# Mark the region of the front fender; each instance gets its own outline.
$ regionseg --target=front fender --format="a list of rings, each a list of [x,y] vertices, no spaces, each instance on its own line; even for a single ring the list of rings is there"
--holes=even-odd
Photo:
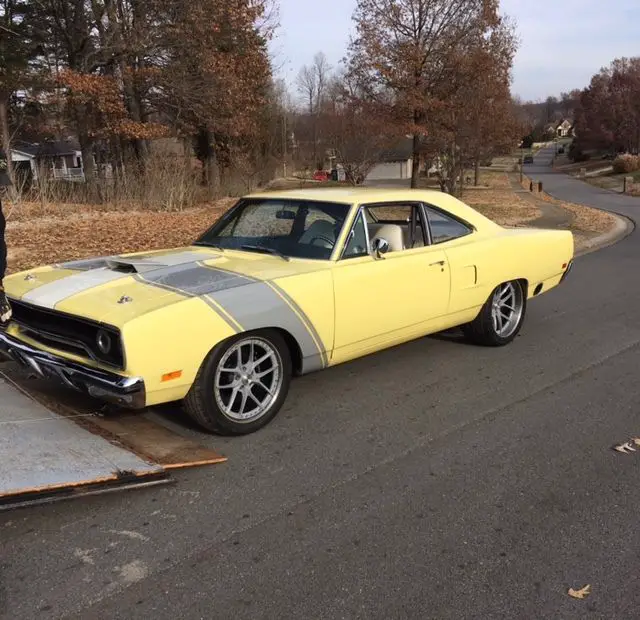
[[[301,353],[301,372],[306,373],[326,367],[333,343],[334,312],[333,307],[333,289],[331,273],[327,270],[319,273],[303,274],[282,278],[275,282],[257,281],[202,296],[192,297],[145,314],[127,323],[122,331],[128,373],[144,377],[147,393],[147,404],[152,405],[184,398],[195,380],[201,364],[212,349],[222,341],[237,334],[264,328],[276,328],[287,332],[296,342]],[[166,375],[173,375],[168,381]]]

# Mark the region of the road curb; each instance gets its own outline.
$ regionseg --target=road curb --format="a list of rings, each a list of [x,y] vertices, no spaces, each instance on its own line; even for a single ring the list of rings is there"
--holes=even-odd
[[[616,244],[634,232],[636,225],[632,219],[616,212],[574,202],[575,205],[597,210],[609,214],[616,220],[613,229],[597,236],[587,241],[583,247],[575,252],[575,257],[580,257]],[[542,193],[555,200],[562,202],[567,202],[562,199],[545,190]],[[552,170],[556,174],[567,174],[559,171]],[[530,180],[532,179],[526,175],[523,175]],[[537,198],[542,202],[545,200]]]
[[[621,241],[632,233],[635,229],[635,224],[631,219],[616,213],[602,210],[614,217],[616,221],[612,230],[602,234],[588,241],[585,246],[575,253],[576,257],[586,255],[613,245]]]

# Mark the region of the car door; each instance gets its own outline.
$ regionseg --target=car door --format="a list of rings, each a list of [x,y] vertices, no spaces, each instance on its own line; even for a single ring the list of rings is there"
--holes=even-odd
[[[473,228],[442,209],[430,204],[424,204],[423,207],[430,235],[430,242],[434,248],[440,248],[445,251],[447,262],[451,271],[451,283],[449,313],[452,317],[478,308],[487,299],[487,264],[491,263],[492,245],[487,243],[474,243]]]
[[[361,207],[355,220],[343,253],[333,269],[335,300],[335,333],[333,361],[337,363],[426,333],[429,323],[447,313],[450,293],[450,273],[446,255],[443,249],[427,245],[405,249],[395,246],[379,258],[370,252],[371,244],[365,208]],[[372,231],[376,232],[376,225],[371,223]]]

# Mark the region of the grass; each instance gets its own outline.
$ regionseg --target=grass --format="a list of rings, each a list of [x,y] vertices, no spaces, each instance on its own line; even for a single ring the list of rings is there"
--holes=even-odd
[[[567,157],[557,156],[555,168],[568,174],[579,174],[580,170],[584,168],[587,171],[591,171],[600,169],[604,169],[611,166],[612,164],[611,160],[597,159],[593,159],[582,162],[572,162]]]
[[[541,200],[560,207],[572,213],[574,217],[572,224],[572,231],[580,233],[584,233],[590,236],[606,232],[612,229],[617,219],[612,215],[606,212],[583,205],[561,201],[552,197],[544,192],[536,196]],[[528,188],[530,179],[526,175],[523,179],[523,187]]]
[[[624,181],[625,177],[632,177],[634,183],[640,183],[640,171],[637,171],[629,173],[620,173],[622,174],[611,173],[594,177],[586,177],[584,180],[590,184],[600,188],[615,191],[622,191],[624,186]],[[632,194],[638,194],[635,190]]]

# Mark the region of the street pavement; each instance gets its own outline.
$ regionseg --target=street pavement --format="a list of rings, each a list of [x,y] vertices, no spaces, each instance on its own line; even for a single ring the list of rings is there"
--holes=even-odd
[[[17,620],[39,618],[269,619],[404,618],[428,619],[637,618],[640,601],[640,530],[638,526],[640,452],[617,453],[610,446],[640,434],[640,337],[639,236],[635,232],[618,244],[579,258],[564,285],[530,303],[522,334],[507,348],[492,349],[470,346],[454,335],[430,337],[294,381],[287,406],[265,430],[245,438],[225,439],[198,434],[178,411],[166,409],[156,414],[163,422],[210,445],[230,458],[224,465],[178,472],[176,485],[0,513],[0,616]],[[556,197],[635,216],[640,200],[610,194],[551,171],[545,164],[551,154],[545,150],[526,171]],[[590,584],[592,594],[580,601],[566,592]]]

